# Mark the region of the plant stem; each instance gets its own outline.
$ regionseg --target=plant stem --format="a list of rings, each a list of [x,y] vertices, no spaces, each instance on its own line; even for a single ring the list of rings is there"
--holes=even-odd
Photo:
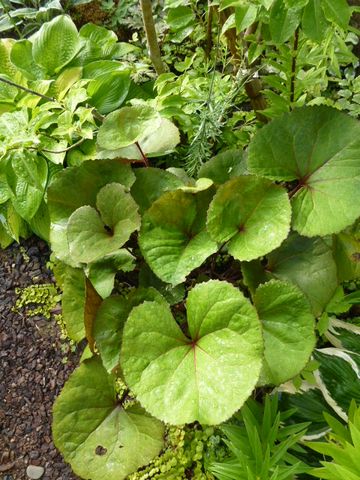
[[[211,50],[213,45],[212,32],[212,24],[213,18],[214,6],[212,6],[210,0],[208,0],[208,10],[207,27],[206,46],[205,53],[207,60],[210,56]]]
[[[22,86],[16,83],[6,79],[0,77],[0,82],[2,82],[15,87],[26,92],[40,97],[48,101],[54,102],[56,99],[42,94],[35,91]]]
[[[139,143],[137,142],[135,142],[135,144],[139,151],[142,157],[142,161],[146,167],[149,167],[149,163],[148,159],[144,153]]]
[[[157,74],[158,75],[166,72],[165,67],[163,62],[161,58],[160,48],[158,43],[154,20],[152,12],[152,7],[151,0],[140,0],[141,9],[142,13],[143,21],[145,31],[148,45],[150,57],[154,67]]]
[[[299,33],[299,27],[298,27],[295,32],[294,37],[294,43],[292,55],[291,80],[290,78],[290,108],[292,108],[292,103],[294,102],[295,98],[295,87],[296,69],[297,53],[298,49]]]

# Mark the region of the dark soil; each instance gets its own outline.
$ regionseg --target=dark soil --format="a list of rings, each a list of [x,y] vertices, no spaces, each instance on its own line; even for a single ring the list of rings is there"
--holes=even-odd
[[[29,317],[24,310],[17,313],[12,310],[16,300],[15,288],[28,286],[35,283],[49,283],[53,281],[51,272],[45,267],[50,253],[45,243],[34,238],[22,243],[22,248],[18,245],[14,245],[5,250],[0,251],[0,480],[27,480],[26,469],[29,464],[42,466],[45,470],[41,480],[72,480],[76,479],[69,466],[65,464],[52,443],[51,432],[51,415],[52,405],[67,378],[76,365],[78,359],[76,354],[67,355],[68,361],[64,363],[64,354],[61,350],[61,345],[59,328],[54,320],[48,320],[41,316]]]

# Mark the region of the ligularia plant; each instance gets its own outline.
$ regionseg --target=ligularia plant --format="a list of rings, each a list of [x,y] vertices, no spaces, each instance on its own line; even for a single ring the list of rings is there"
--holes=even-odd
[[[241,152],[222,153],[203,166],[198,179],[192,179],[179,169],[133,168],[122,159],[151,152],[161,131],[160,146],[174,144],[174,125],[164,121],[149,106],[139,106],[117,109],[106,118],[98,132],[98,159],[83,162],[57,173],[49,186],[50,237],[62,284],[64,318],[70,335],[78,342],[86,336],[92,353],[72,375],[55,403],[53,432],[56,444],[76,473],[84,478],[120,480],[149,462],[163,447],[164,424],[182,424],[196,421],[208,425],[220,424],[232,416],[259,385],[277,386],[296,376],[306,365],[315,346],[315,319],[323,313],[343,277],[353,278],[358,267],[350,249],[338,247],[358,233],[356,221],[360,213],[360,125],[356,120],[328,107],[304,107],[282,116],[260,129],[251,142],[246,160]],[[116,275],[129,279],[130,291],[112,295]],[[122,385],[121,392],[115,387],[120,378]],[[136,150],[139,141],[144,148]]]

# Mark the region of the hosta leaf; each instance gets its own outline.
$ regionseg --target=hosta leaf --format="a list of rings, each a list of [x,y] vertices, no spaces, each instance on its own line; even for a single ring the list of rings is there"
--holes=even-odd
[[[255,309],[239,290],[225,282],[212,281],[195,286],[188,296],[187,311],[189,337],[185,336],[166,305],[153,302],[147,302],[133,309],[124,327],[121,357],[121,365],[127,382],[143,406],[155,416],[171,424],[179,424],[197,421],[206,424],[217,424],[227,419],[240,407],[250,394],[255,385],[261,368],[262,340],[259,321]]]
[[[127,297],[119,296],[113,296],[108,298],[103,302],[96,315],[94,326],[94,335],[97,347],[100,353],[104,367],[110,372],[119,365],[119,359],[122,336],[123,327],[133,307],[139,305],[145,301],[154,301],[164,303],[164,299],[154,288],[140,288],[131,292]]]
[[[287,236],[290,228],[291,210],[287,194],[283,188],[274,184],[268,180],[251,176],[242,176],[230,180],[219,188],[210,205],[207,220],[207,229],[211,237],[219,243],[228,242],[228,250],[231,255],[240,260],[251,260],[266,254],[279,246]]]
[[[16,68],[11,61],[10,57],[10,53],[13,46],[16,42],[14,39],[6,38],[2,38],[0,41],[0,74],[5,75],[11,78],[15,76],[16,72]]]
[[[127,272],[132,271],[135,267],[136,258],[129,252],[125,249],[121,249],[114,253],[106,256],[102,259],[89,265],[87,275],[96,290],[102,298],[108,297],[111,293],[114,287],[114,281],[116,273],[120,270]]]
[[[153,203],[156,200],[165,192],[174,190],[183,185],[183,182],[177,177],[169,172],[166,171],[159,168],[153,168],[143,168],[135,170],[136,181],[131,188],[131,194],[139,206],[141,212],[147,210]]]
[[[266,271],[278,279],[291,282],[298,286],[306,296],[312,307],[313,313],[317,316],[321,314],[333,295],[338,285],[336,266],[333,258],[331,249],[324,240],[318,238],[312,239],[301,237],[294,233],[286,240],[280,248],[268,255],[268,264],[266,267]]]
[[[314,317],[311,312],[309,304],[303,293],[293,285],[276,280],[260,285],[256,292],[254,301],[262,326],[264,341],[264,362],[259,382],[263,385],[268,384],[278,385],[297,375],[305,366],[308,361],[312,351],[315,346]]]
[[[74,266],[75,264],[70,256],[66,233],[67,222],[72,213],[77,209],[85,205],[95,207],[97,194],[102,187],[109,183],[115,182],[123,185],[129,188],[135,180],[135,176],[128,165],[124,165],[114,160],[103,160],[101,161],[89,161],[83,162],[80,166],[67,168],[58,173],[52,180],[48,189],[48,203],[51,221],[50,237],[52,249],[55,254],[59,259],[68,263]]]
[[[63,294],[62,295],[62,310],[63,318],[69,338],[79,343],[85,336],[85,331],[84,318],[86,294],[85,285],[85,276],[82,269],[77,269],[67,266],[65,268],[62,285]]]
[[[352,117],[329,107],[320,106],[297,109],[274,120],[259,131],[255,136],[249,148],[248,167],[251,172],[274,180],[297,181],[291,201],[293,212],[292,227],[301,234],[308,236],[323,235],[336,233],[353,223],[360,215],[360,203],[354,201],[360,190],[360,123]]]
[[[116,71],[92,80],[89,84],[87,90],[89,97],[89,103],[95,107],[101,114],[106,114],[120,107],[127,96],[130,85],[130,74],[127,70],[122,72]]]
[[[137,205],[131,196],[125,189],[123,185],[116,183],[111,183],[103,187],[98,193],[96,203],[97,210],[89,206],[83,206],[79,208],[70,216],[67,227],[67,236],[69,244],[70,254],[75,263],[88,263],[96,261],[117,250],[129,239],[131,234],[140,227],[140,217],[137,210]]]
[[[215,184],[219,185],[224,183],[231,179],[231,178],[246,174],[247,168],[245,159],[241,150],[229,150],[217,155],[202,165],[199,171],[199,178],[210,178]]]
[[[115,388],[115,377],[108,374],[103,367],[99,358],[94,358],[84,361],[72,375],[66,383],[54,406],[53,421],[53,429],[54,443],[63,455],[65,460],[70,463],[75,473],[83,478],[90,478],[94,480],[123,480],[131,473],[152,460],[160,451],[163,446],[164,427],[160,422],[146,414],[142,408],[136,404],[124,409],[117,403]]]
[[[44,23],[33,39],[33,57],[36,63],[45,69],[48,74],[52,75],[57,72],[71,61],[79,51],[81,45],[78,33],[75,25],[69,16],[65,15],[56,16],[51,22]]]
[[[35,80],[40,78],[44,78],[45,74],[44,70],[40,66],[35,63],[33,56],[33,45],[29,40],[23,39],[16,42],[13,46],[11,50],[11,61],[27,78],[31,80]]]
[[[11,153],[6,172],[8,184],[12,192],[12,202],[16,211],[26,220],[29,221],[33,218],[39,208],[43,198],[48,176],[48,169],[46,160],[42,157],[34,153],[25,150]]]
[[[150,208],[144,213],[139,238],[139,244],[145,260],[157,276],[162,280],[175,285],[183,282],[188,274],[194,269],[198,267],[212,254],[217,250],[217,245],[209,236],[205,229],[205,223],[206,213],[212,194],[209,190],[195,194],[187,193],[178,190],[173,192],[167,192],[154,202]]]
[[[104,121],[99,130],[97,139],[99,147],[106,150],[116,150],[133,144],[146,134],[157,128],[160,124],[160,116],[152,107],[145,105],[135,105],[137,106],[124,107],[109,114]]]

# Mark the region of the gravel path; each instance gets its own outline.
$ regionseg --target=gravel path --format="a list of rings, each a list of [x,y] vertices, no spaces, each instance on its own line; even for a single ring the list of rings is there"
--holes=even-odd
[[[53,401],[61,389],[66,379],[77,364],[77,354],[68,355],[68,360],[66,364],[62,362],[64,355],[60,348],[59,328],[54,320],[49,321],[40,316],[30,317],[26,315],[24,309],[17,313],[12,310],[16,300],[15,288],[28,286],[35,283],[43,284],[52,282],[52,274],[45,266],[49,256],[48,248],[45,243],[34,238],[19,245],[14,245],[5,250],[0,251],[0,480],[28,480],[26,470],[29,465],[39,466],[45,468],[41,480],[72,480],[76,479],[53,445],[51,437],[51,412]]]

